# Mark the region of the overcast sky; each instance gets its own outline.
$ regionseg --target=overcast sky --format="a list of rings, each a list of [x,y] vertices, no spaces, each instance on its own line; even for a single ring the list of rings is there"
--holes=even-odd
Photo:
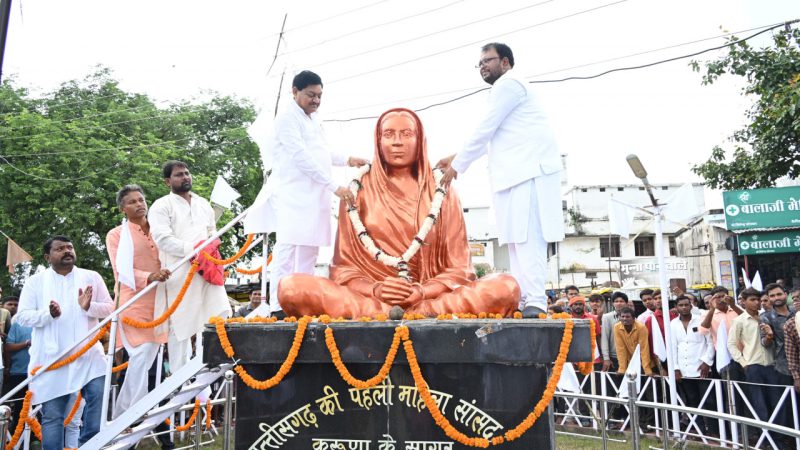
[[[723,44],[722,34],[800,18],[800,3],[796,0],[711,0],[707,1],[583,0],[520,1],[436,0],[422,2],[394,0],[296,1],[94,1],[14,0],[3,76],[13,75],[19,84],[48,91],[64,81],[85,76],[98,64],[111,68],[124,89],[146,93],[156,100],[175,101],[203,97],[208,90],[249,98],[271,112],[282,73],[286,72],[282,100],[288,100],[290,79],[298,70],[309,69],[321,74],[325,86],[321,114],[328,120],[378,115],[390,107],[403,106],[416,109],[462,95],[484,86],[475,67],[481,44],[497,40],[510,45],[517,59],[516,71],[533,80],[592,75],[614,68],[649,63]],[[654,183],[701,181],[689,171],[744,122],[744,111],[753,100],[740,96],[741,82],[727,78],[712,86],[705,86],[684,60],[645,69],[611,74],[594,80],[536,84],[557,135],[562,152],[568,155],[568,180],[571,185],[638,183],[623,159],[630,153],[638,153]],[[420,113],[427,132],[431,160],[459,150],[472,125],[480,119],[486,92]],[[326,124],[331,144],[350,153],[371,157],[374,119]],[[479,161],[457,183],[466,207],[488,204],[485,161]],[[284,14],[288,14],[278,58],[268,76]],[[708,38],[712,39],[599,64],[588,64]],[[724,54],[718,51],[695,58],[705,61]],[[720,206],[713,195],[707,206]],[[740,33],[741,38],[758,30]]]

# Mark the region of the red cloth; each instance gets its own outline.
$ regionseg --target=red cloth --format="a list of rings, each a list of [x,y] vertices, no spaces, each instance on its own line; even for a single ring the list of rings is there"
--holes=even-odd
[[[572,317],[576,319],[590,319],[594,320],[595,324],[596,338],[596,345],[599,349],[601,334],[601,324],[599,318],[595,315],[590,313],[584,312],[583,316],[578,316],[573,313]],[[600,355],[595,359],[594,363],[602,362],[602,355]],[[591,350],[594,352],[594,349]]]
[[[204,257],[200,257],[197,272],[202,275],[203,279],[213,285],[224,286],[224,267],[215,264]],[[219,251],[219,247],[221,243],[220,239],[215,239],[204,248],[204,251],[214,258],[221,259],[221,255]],[[195,245],[195,248],[202,244],[203,240]]]

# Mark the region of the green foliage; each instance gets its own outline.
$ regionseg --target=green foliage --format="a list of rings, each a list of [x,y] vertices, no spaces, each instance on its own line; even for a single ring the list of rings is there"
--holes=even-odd
[[[115,204],[115,194],[122,185],[134,183],[142,185],[149,203],[169,192],[159,173],[161,166],[167,159],[179,159],[188,163],[194,177],[194,191],[207,199],[217,175],[221,173],[242,195],[241,204],[248,205],[254,200],[262,184],[262,168],[257,147],[247,136],[245,128],[256,118],[254,108],[249,102],[231,97],[216,97],[204,102],[160,107],[146,95],[121,90],[108,70],[102,69],[82,80],[65,82],[55,91],[36,98],[7,80],[0,87],[0,174],[0,228],[34,256],[34,264],[43,264],[41,245],[50,234],[66,234],[75,241],[79,266],[99,271],[110,285],[113,281],[105,245],[105,234],[119,224],[122,217]],[[245,240],[241,235],[222,248],[226,255]],[[8,273],[0,270],[0,285],[9,286]],[[222,221],[232,217],[228,212]]]
[[[724,74],[734,75],[745,78],[747,86],[743,88],[743,95],[754,97],[754,104],[747,113],[748,125],[734,132],[730,139],[733,147],[731,160],[726,157],[726,150],[718,146],[713,149],[710,158],[704,163],[694,166],[693,171],[703,177],[711,187],[729,190],[773,186],[777,179],[788,175],[792,180],[800,175],[800,66],[800,29],[785,29],[775,33],[773,46],[756,50],[746,42],[733,39],[727,55],[715,61],[706,63],[702,69],[696,61],[692,63],[693,69],[701,73],[704,69],[703,84],[712,84]]]

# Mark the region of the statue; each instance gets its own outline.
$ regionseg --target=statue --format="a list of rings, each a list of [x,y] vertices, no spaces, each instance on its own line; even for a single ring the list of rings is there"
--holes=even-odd
[[[445,313],[497,313],[508,316],[517,309],[521,290],[515,279],[508,274],[496,274],[477,280],[472,267],[463,214],[457,195],[451,190],[443,199],[439,215],[432,227],[425,224],[438,188],[428,159],[424,130],[418,117],[410,110],[397,108],[387,111],[378,119],[375,138],[376,146],[372,168],[361,178],[354,211],[366,227],[366,232],[357,232],[349,216],[348,205],[340,203],[338,230],[329,279],[303,274],[295,274],[282,279],[278,288],[281,306],[286,313],[293,316],[326,314],[336,317],[354,318],[388,313],[396,305],[407,312],[433,316]],[[398,267],[388,266],[369,251],[363,242],[366,234],[379,250],[378,254],[399,256],[411,253],[410,246],[420,247],[417,252]],[[429,230],[422,243],[414,244],[415,237],[423,235],[424,230]]]

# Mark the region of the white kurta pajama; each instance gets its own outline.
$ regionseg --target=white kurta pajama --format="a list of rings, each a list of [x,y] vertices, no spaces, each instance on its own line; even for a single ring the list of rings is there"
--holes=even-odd
[[[339,186],[332,180],[331,171],[333,165],[344,166],[347,162],[347,156],[330,151],[320,121],[315,112],[309,117],[293,100],[275,119],[273,133],[267,150],[273,162],[273,171],[268,184],[270,189],[265,218],[267,232],[276,232],[276,240],[270,274],[270,311],[281,311],[277,289],[280,279],[292,273],[313,273],[319,247],[331,246],[331,216],[332,194]]]
[[[555,140],[544,113],[528,83],[515,77],[512,69],[503,75],[493,84],[489,95],[487,112],[475,131],[453,161],[451,166],[459,173],[466,171],[470,164],[488,152],[490,181],[500,244],[508,244],[512,274],[521,285],[521,306],[535,306],[546,311],[545,283],[547,260],[547,242],[563,241],[564,233],[561,209],[560,174],[562,164]]]
[[[210,204],[202,198],[191,192],[191,204],[178,195],[171,193],[154,202],[148,213],[151,234],[159,250],[159,259],[164,267],[171,267],[181,259],[192,253],[196,245],[210,237],[216,230],[214,213]],[[173,373],[186,363],[189,351],[190,338],[201,330],[212,316],[230,316],[230,308],[224,286],[212,285],[205,281],[200,274],[196,274],[193,279],[181,304],[169,319],[168,349],[170,360],[170,367]],[[191,264],[186,263],[173,271],[168,281],[158,284],[156,295],[154,317],[159,317],[174,301],[184,283]],[[197,343],[198,351],[200,347],[200,339]]]
[[[13,319],[23,326],[32,327],[29,372],[36,367],[50,362],[64,350],[83,338],[98,323],[98,319],[110,315],[114,309],[114,304],[100,275],[96,272],[75,267],[67,276],[58,275],[51,267],[32,276],[26,281],[20,297],[18,314]],[[77,392],[93,379],[104,375],[105,368],[103,346],[98,342],[79,359],[61,368],[43,373],[31,383],[30,389],[33,393],[32,404],[39,404],[61,396]],[[78,291],[90,285],[93,289],[92,301],[86,312],[78,304]],[[52,299],[60,305],[61,315],[56,318],[51,317],[49,306]],[[82,342],[72,353],[77,352],[89,339]]]

